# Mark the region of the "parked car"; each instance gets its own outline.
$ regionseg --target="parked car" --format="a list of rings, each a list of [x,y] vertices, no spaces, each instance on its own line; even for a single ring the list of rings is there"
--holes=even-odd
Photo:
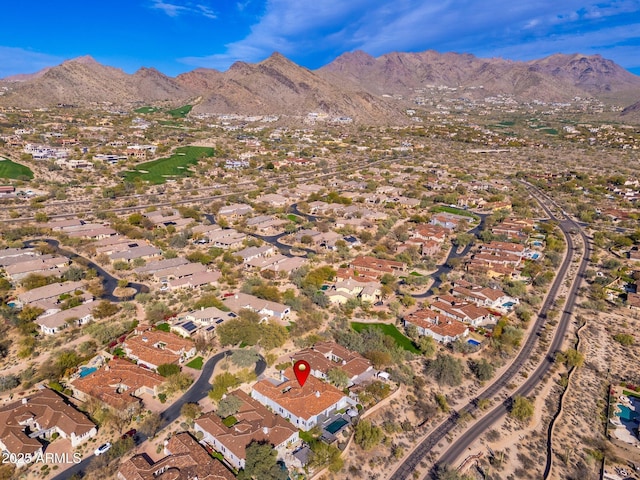
[[[106,443],[98,447],[94,452],[95,456],[98,456],[105,453],[111,448],[112,444],[109,442]]]
[[[125,439],[130,438],[134,438],[137,433],[137,430],[135,429],[130,429],[130,430],[124,433],[121,438],[124,440]]]

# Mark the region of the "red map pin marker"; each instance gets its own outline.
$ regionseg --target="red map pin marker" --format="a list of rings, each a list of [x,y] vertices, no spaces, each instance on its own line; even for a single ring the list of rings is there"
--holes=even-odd
[[[310,366],[308,362],[304,360],[300,360],[295,363],[293,368],[295,376],[299,383],[301,387],[303,387],[310,373]]]

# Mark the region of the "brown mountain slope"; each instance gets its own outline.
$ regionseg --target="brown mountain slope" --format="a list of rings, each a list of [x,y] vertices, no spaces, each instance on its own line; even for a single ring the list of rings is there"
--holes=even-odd
[[[623,92],[633,88],[640,88],[640,78],[623,69],[611,61],[598,56],[570,55],[557,54],[543,59],[529,62],[518,62],[500,59],[481,59],[469,54],[446,53],[442,54],[432,51],[415,53],[391,53],[374,58],[363,52],[346,53],[316,72],[333,82],[345,82],[357,84],[376,94],[387,93],[408,93],[413,89],[431,85],[442,85],[452,87],[484,87],[478,94],[485,95],[510,94],[522,100],[536,99],[550,101],[568,100],[577,95]]]
[[[223,78],[224,74],[218,70],[203,68],[199,68],[192,71],[181,74],[176,77],[176,81],[181,85],[189,89],[201,94],[205,93],[210,90]]]
[[[640,120],[640,101],[637,102],[624,108],[621,113],[621,116],[627,118],[627,119]]]
[[[526,62],[537,71],[547,74],[557,79],[565,80],[579,88],[593,94],[615,91],[624,91],[628,89],[640,88],[640,77],[632,74],[615,63],[598,55],[588,56],[578,54],[568,55],[557,54],[542,59]]]
[[[194,94],[170,78],[153,69],[142,69],[131,76],[122,70],[99,64],[89,56],[67,61],[58,66],[50,68],[42,75],[20,83],[10,82],[3,82],[11,91],[0,99],[3,104],[25,107],[36,107],[54,105],[59,103],[85,105],[97,102],[105,102],[117,104],[140,102],[174,101],[188,98]]]
[[[231,66],[229,70],[218,77],[214,75],[207,77],[207,88],[209,92],[204,94],[202,102],[194,108],[194,112],[219,113],[305,115],[310,112],[326,113],[331,116],[344,116],[372,123],[383,123],[389,120],[398,120],[402,118],[395,107],[352,85],[335,86],[315,73],[292,62],[278,53],[274,53],[271,57],[257,64],[238,62]]]

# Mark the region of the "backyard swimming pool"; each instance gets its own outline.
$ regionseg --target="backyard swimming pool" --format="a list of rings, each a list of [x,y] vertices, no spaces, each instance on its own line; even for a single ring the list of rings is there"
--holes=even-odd
[[[531,256],[531,257],[533,260],[537,260],[540,256],[540,254],[538,253],[533,253]]]
[[[80,367],[79,374],[80,378],[83,378],[97,370],[97,367]]]
[[[615,414],[622,419],[629,421],[633,420],[635,416],[635,412],[628,407],[629,406],[621,405],[619,403],[618,408],[621,410]]]
[[[343,418],[338,418],[327,426],[325,430],[332,434],[334,434],[344,427],[348,422],[348,421]]]
[[[514,306],[515,304],[515,302],[508,301],[510,302],[506,302],[502,305],[503,307],[508,309]]]
[[[468,339],[467,342],[469,344],[473,346],[479,346],[482,344],[476,340],[472,339]]]

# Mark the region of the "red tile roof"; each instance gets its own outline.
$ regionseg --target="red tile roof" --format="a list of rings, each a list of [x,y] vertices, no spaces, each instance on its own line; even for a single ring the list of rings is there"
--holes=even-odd
[[[94,424],[83,414],[65,402],[61,396],[49,389],[44,389],[35,394],[27,396],[19,401],[11,403],[0,408],[0,439],[11,453],[35,453],[43,446],[36,439],[30,438],[25,431],[25,424],[33,422],[38,425],[40,429],[50,429],[56,427],[68,436],[73,433],[77,436],[83,435],[95,428]]]
[[[276,385],[267,379],[261,380],[254,385],[253,389],[279,405],[299,418],[307,420],[323,412],[339,402],[345,396],[340,390],[310,375],[302,388],[296,379],[291,367],[285,370],[284,375],[287,380],[280,384]]]
[[[186,431],[175,435],[170,438],[165,448],[171,454],[152,464],[147,455],[136,455],[122,464],[118,471],[118,478],[124,480],[151,480],[168,478],[167,480],[224,480],[235,480],[235,476],[219,461],[211,457],[203,447],[192,437]],[[157,475],[157,471],[163,471],[163,474]]]
[[[138,398],[131,396],[139,389],[144,387],[155,389],[165,381],[163,377],[149,370],[122,359],[116,357],[102,368],[82,378],[75,379],[72,383],[74,389],[99,400],[116,409],[124,409],[134,403],[139,403]]]
[[[200,428],[207,432],[234,454],[238,459],[246,459],[246,447],[253,441],[266,441],[274,446],[278,446],[286,442],[299,431],[289,422],[283,418],[272,413],[264,406],[241,390],[237,390],[227,394],[241,400],[242,404],[237,412],[233,415],[238,422],[230,427],[225,426],[219,416],[214,412],[210,412],[198,418],[195,422]]]

